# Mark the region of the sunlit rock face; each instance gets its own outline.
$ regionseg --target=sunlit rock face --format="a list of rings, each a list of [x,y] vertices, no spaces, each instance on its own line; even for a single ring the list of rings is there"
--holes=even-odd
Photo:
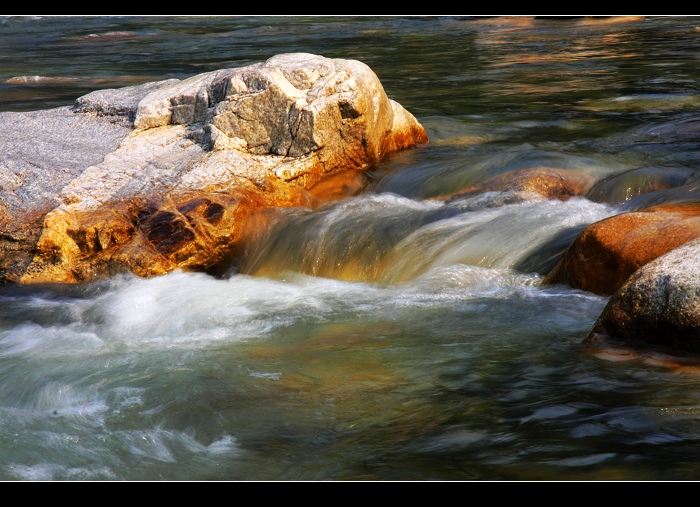
[[[660,256],[688,242],[700,237],[700,204],[674,206],[655,206],[640,211],[624,213],[600,221],[590,225],[579,234],[566,251],[557,265],[543,280],[543,284],[566,284],[576,288],[602,295],[610,295],[617,291],[635,271]]]
[[[75,283],[126,271],[149,277],[177,269],[208,270],[230,257],[246,230],[246,221],[260,209],[283,206],[314,206],[343,194],[327,187],[334,181],[355,182],[346,188],[356,188],[358,179],[338,175],[367,170],[389,153],[429,141],[425,130],[407,110],[387,97],[375,73],[361,62],[300,53],[280,55],[248,67],[214,71],[182,80],[169,80],[130,87],[97,91],[79,98],[73,107],[29,113],[0,113],[0,139],[7,148],[0,156],[0,281],[27,283],[60,282]]]
[[[632,346],[653,347],[696,354],[700,352],[700,267],[700,240],[693,240],[645,265],[631,276],[611,298],[584,342],[595,346],[612,342],[620,342]]]
[[[204,74],[166,86],[150,94],[138,104],[134,125],[138,130],[168,125],[204,122],[202,134],[213,150],[232,149],[252,155],[275,155],[280,157],[271,172],[285,181],[301,178],[306,188],[313,186],[327,173],[339,169],[365,169],[389,152],[428,141],[425,132],[401,106],[387,97],[379,80],[369,67],[358,61],[325,58],[314,55],[297,53],[276,56],[263,63],[244,68],[223,70]]]

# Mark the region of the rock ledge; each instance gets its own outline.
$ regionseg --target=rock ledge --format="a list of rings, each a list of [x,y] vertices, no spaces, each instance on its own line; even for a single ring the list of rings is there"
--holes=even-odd
[[[0,282],[25,284],[53,282],[73,283],[130,271],[143,277],[161,274],[177,269],[209,270],[230,257],[247,231],[248,218],[261,209],[284,206],[316,206],[338,192],[328,191],[328,182],[369,169],[387,154],[428,142],[427,133],[414,117],[399,104],[388,98],[376,75],[362,62],[297,53],[279,55],[249,67],[216,70],[183,80],[168,80],[130,87],[95,91],[76,100],[75,106],[28,113],[0,113],[0,139],[7,148],[0,158]]]

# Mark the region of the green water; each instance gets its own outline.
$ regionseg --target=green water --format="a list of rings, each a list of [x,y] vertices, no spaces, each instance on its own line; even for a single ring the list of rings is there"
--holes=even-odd
[[[672,191],[643,196],[649,174],[666,182],[695,172],[700,166],[697,138],[693,131],[700,107],[700,17],[591,20],[579,17],[502,19],[473,17],[162,17],[0,17],[0,110],[17,112],[70,105],[87,92],[256,63],[279,53],[299,51],[364,61],[377,73],[388,94],[415,115],[431,136],[429,145],[392,155],[367,174],[367,187],[356,195],[318,210],[291,210],[266,234],[247,246],[248,257],[221,278],[178,272],[151,280],[123,278],[66,288],[2,287],[0,298],[0,479],[11,481],[352,481],[630,481],[697,480],[700,476],[700,378],[696,368],[660,354],[588,350],[581,344],[608,299],[564,286],[541,287],[541,279],[581,227],[646,201],[671,199]],[[559,201],[525,201],[504,192],[443,205],[425,199],[459,190],[506,171],[538,165],[569,169],[620,184],[597,187],[596,196]]]

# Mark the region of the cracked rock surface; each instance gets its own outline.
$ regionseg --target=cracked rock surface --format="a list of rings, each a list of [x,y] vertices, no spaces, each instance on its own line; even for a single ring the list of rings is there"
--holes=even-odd
[[[95,91],[77,99],[73,106],[27,113],[0,113],[0,139],[5,149],[0,156],[0,283],[73,283],[129,272],[148,277],[177,269],[209,270],[232,256],[257,211],[280,206],[316,206],[322,203],[319,196],[333,194],[326,188],[342,174],[367,170],[389,153],[429,142],[424,128],[403,106],[388,98],[374,71],[359,61],[335,59],[304,53],[282,54],[248,67],[216,70],[183,80],[168,80],[130,87]]]

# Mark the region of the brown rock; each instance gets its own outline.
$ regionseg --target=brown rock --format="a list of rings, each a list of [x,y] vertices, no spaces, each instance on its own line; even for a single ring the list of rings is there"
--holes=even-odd
[[[594,182],[593,177],[583,174],[563,169],[548,167],[533,167],[510,171],[496,176],[453,194],[437,197],[438,200],[452,201],[457,199],[492,191],[530,192],[549,198],[556,198],[564,201],[574,196],[585,195]]]
[[[183,193],[175,197],[166,196],[156,200],[135,199],[111,203],[110,207],[87,210],[57,210],[46,216],[43,233],[36,246],[36,255],[20,280],[22,284],[55,282],[74,283],[129,272],[145,277],[160,275],[178,269],[197,271],[216,271],[218,264],[230,258],[245,235],[255,232],[245,225],[249,215],[268,207],[297,206],[314,206],[318,203],[303,189],[279,181],[270,183],[264,190],[243,182],[239,187],[226,193],[195,191]]]
[[[592,224],[579,234],[566,251],[557,265],[543,280],[543,284],[567,284],[573,287],[602,295],[610,295],[617,291],[633,273],[646,264],[660,256],[700,236],[700,204],[674,206],[656,206],[639,211],[620,214]]]

